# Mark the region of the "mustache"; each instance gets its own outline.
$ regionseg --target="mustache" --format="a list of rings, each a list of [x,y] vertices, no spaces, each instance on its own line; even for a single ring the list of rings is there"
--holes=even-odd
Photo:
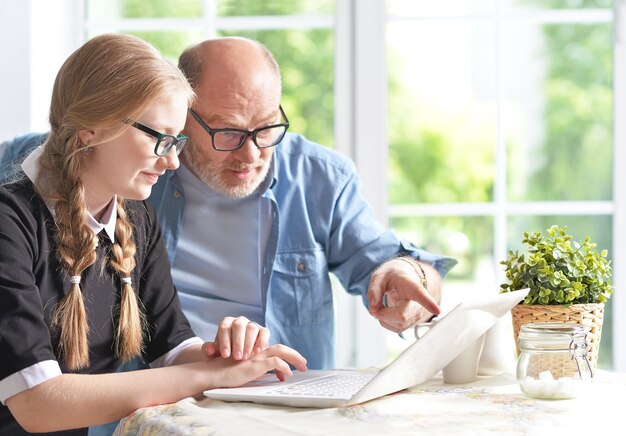
[[[265,166],[267,164],[267,160],[261,160],[257,162],[252,164],[251,164],[240,162],[235,162],[227,166],[230,170],[239,171],[248,171]]]

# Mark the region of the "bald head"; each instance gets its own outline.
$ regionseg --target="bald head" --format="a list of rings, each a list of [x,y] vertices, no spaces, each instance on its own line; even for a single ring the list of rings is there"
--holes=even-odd
[[[186,49],[179,58],[179,66],[194,88],[216,88],[221,87],[221,91],[225,90],[224,85],[228,88],[238,82],[247,82],[251,80],[271,77],[273,82],[278,85],[280,94],[280,73],[278,64],[269,50],[263,45],[256,41],[240,37],[226,37],[207,40]]]

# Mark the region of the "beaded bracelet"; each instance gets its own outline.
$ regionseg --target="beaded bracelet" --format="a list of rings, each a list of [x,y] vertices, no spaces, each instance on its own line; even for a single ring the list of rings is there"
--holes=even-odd
[[[407,259],[408,258],[399,257],[398,260],[401,260],[411,265],[419,277],[420,283],[426,290],[427,288],[427,283],[426,274],[422,266],[417,261],[413,262]]]

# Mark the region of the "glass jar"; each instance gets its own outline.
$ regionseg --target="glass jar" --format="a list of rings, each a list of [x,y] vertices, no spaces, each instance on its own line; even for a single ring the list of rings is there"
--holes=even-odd
[[[517,378],[521,391],[529,397],[544,399],[564,399],[578,397],[590,383],[593,375],[590,364],[587,358],[587,335],[588,329],[577,324],[563,323],[528,323],[521,327],[519,335],[520,354],[517,365]]]

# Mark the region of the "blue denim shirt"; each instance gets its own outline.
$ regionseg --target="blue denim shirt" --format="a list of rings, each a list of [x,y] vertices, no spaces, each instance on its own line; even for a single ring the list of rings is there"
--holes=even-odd
[[[367,290],[371,274],[382,262],[400,255],[409,255],[432,264],[442,277],[457,263],[454,259],[432,254],[418,248],[408,241],[398,239],[394,232],[386,229],[378,222],[361,192],[359,178],[351,161],[343,155],[314,143],[297,134],[288,134],[275,150],[270,175],[273,179],[264,195],[272,204],[272,228],[262,270],[262,307],[273,343],[283,343],[296,349],[307,358],[309,368],[330,368],[334,366],[335,351],[334,307],[329,273],[333,273],[349,294],[361,296],[367,306]],[[168,171],[153,188],[150,200],[157,210],[170,260],[173,261],[185,211],[185,192],[175,171]],[[41,142],[41,136],[27,135],[0,147],[0,171],[30,143],[36,145]]]
[[[0,144],[0,183],[4,183],[21,170],[21,163],[30,153],[35,148],[40,145],[45,141],[47,134],[37,133],[29,133],[15,138]]]

